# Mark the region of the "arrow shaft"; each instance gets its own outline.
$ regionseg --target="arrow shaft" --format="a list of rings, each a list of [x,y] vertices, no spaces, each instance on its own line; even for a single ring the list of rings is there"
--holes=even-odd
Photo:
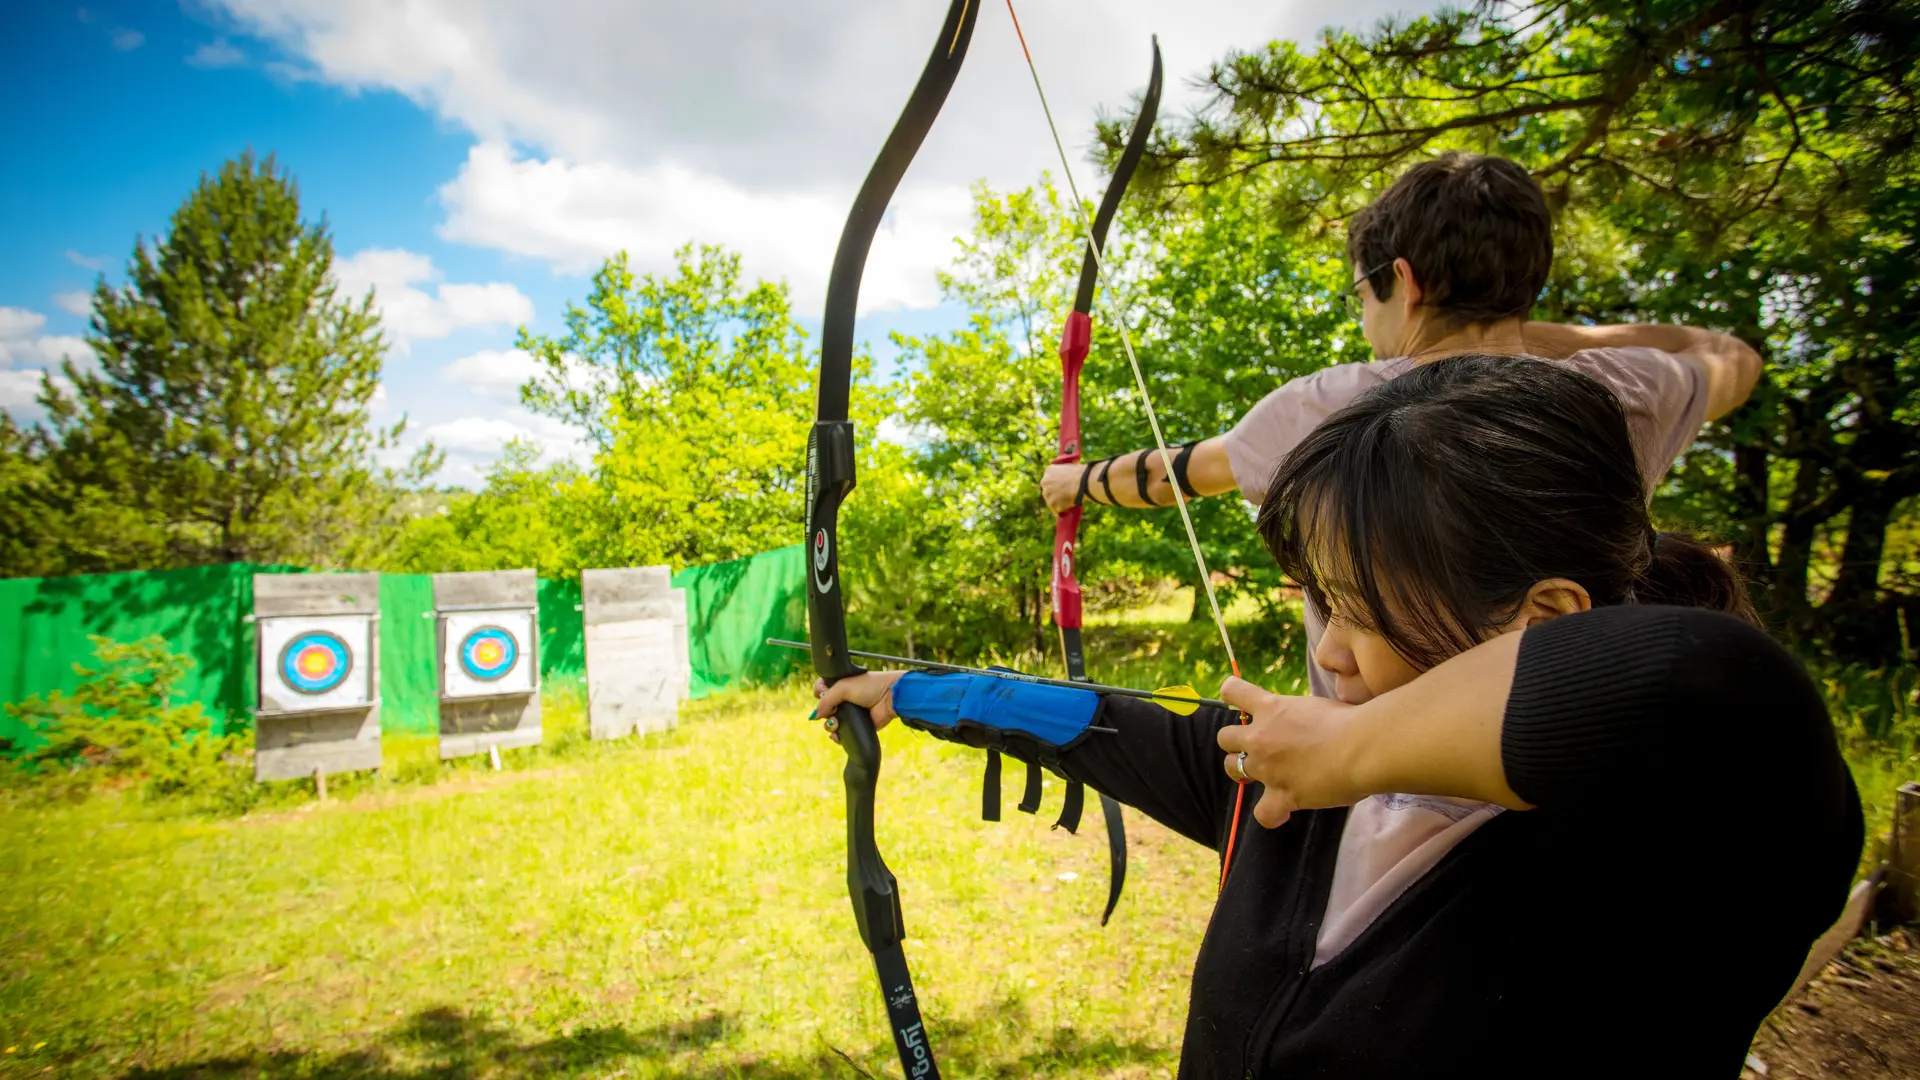
[[[1230,709],[1225,701],[1203,698],[1191,698],[1163,693],[1082,681],[1054,679],[1012,671],[987,669],[934,662],[857,650],[847,649],[846,656],[906,665],[936,672],[979,675],[1013,680],[1027,683],[1090,691],[1155,701],[1171,701],[1201,706]],[[773,646],[803,650],[809,650],[813,647],[807,643],[768,637],[766,643]]]

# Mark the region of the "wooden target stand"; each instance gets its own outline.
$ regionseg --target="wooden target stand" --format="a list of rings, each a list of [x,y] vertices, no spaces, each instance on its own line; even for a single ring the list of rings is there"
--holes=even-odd
[[[247,618],[255,633],[257,696],[254,717],[256,782],[313,777],[319,797],[325,798],[325,776],[330,773],[379,769],[381,763],[379,673],[379,575],[371,573],[315,573],[311,574],[256,574],[253,578],[254,610]]]
[[[591,739],[604,740],[677,728],[679,703],[687,697],[691,683],[686,591],[673,588],[668,566],[583,570],[582,609]]]
[[[498,770],[501,750],[538,745],[542,740],[536,574],[528,570],[435,574],[432,581],[436,626],[436,664],[439,692],[439,745],[441,761],[484,753]]]

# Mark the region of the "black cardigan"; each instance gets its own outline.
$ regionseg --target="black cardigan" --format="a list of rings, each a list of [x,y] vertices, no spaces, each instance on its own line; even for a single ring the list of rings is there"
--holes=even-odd
[[[1663,607],[1616,607],[1560,618],[1526,631],[1504,720],[1502,750],[1508,785],[1537,810],[1501,814],[1467,837],[1333,960],[1309,971],[1347,810],[1301,811],[1276,830],[1252,819],[1258,788],[1249,791],[1232,868],[1197,955],[1179,1075],[1185,1080],[1296,1078],[1737,1076],[1757,1026],[1790,987],[1811,943],[1840,913],[1864,834],[1858,797],[1819,694],[1797,661],[1757,629],[1719,613]],[[1058,771],[1117,798],[1216,851],[1227,839],[1235,796],[1214,733],[1238,718],[1212,708],[1183,719],[1142,700],[1107,697],[1093,722],[1120,732],[1085,738],[1058,757]]]

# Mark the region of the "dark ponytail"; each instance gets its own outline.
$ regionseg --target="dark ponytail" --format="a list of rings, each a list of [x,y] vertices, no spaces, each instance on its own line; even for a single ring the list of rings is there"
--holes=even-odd
[[[1340,615],[1378,633],[1411,663],[1422,670],[1483,640],[1510,620],[1538,581],[1562,577],[1584,586],[1596,607],[1638,602],[1713,608],[1756,622],[1736,571],[1709,548],[1684,535],[1654,532],[1624,411],[1607,387],[1563,365],[1529,358],[1465,355],[1424,365],[1365,393],[1321,424],[1279,465],[1256,524],[1270,551],[1323,616],[1332,592],[1342,599]]]
[[[1712,548],[1687,534],[1671,532],[1656,533],[1650,563],[1635,586],[1635,601],[1639,603],[1708,608],[1735,615],[1757,626],[1759,621],[1742,579],[1734,568]]]

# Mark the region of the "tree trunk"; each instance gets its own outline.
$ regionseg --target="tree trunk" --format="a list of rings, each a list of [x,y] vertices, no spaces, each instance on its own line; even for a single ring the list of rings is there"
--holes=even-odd
[[[1763,445],[1736,446],[1733,452],[1734,478],[1731,499],[1736,518],[1741,524],[1740,533],[1733,538],[1735,566],[1745,578],[1750,600],[1760,612],[1770,614],[1778,612],[1778,602],[1772,594],[1776,591],[1775,568],[1769,548],[1769,535],[1772,522],[1768,498],[1770,455]]]
[[[1782,628],[1791,640],[1807,640],[1815,631],[1815,613],[1809,604],[1807,595],[1812,542],[1819,520],[1810,509],[1818,497],[1820,470],[1809,461],[1797,462],[1795,484],[1783,517],[1784,526],[1778,554],[1774,564],[1769,608],[1777,617]]]
[[[1899,498],[1883,484],[1874,487],[1853,501],[1840,563],[1834,585],[1820,611],[1821,621],[1829,628],[1834,649],[1841,658],[1873,665],[1893,658],[1899,653],[1898,628],[1894,611],[1880,603],[1879,574],[1884,555],[1886,531]]]

